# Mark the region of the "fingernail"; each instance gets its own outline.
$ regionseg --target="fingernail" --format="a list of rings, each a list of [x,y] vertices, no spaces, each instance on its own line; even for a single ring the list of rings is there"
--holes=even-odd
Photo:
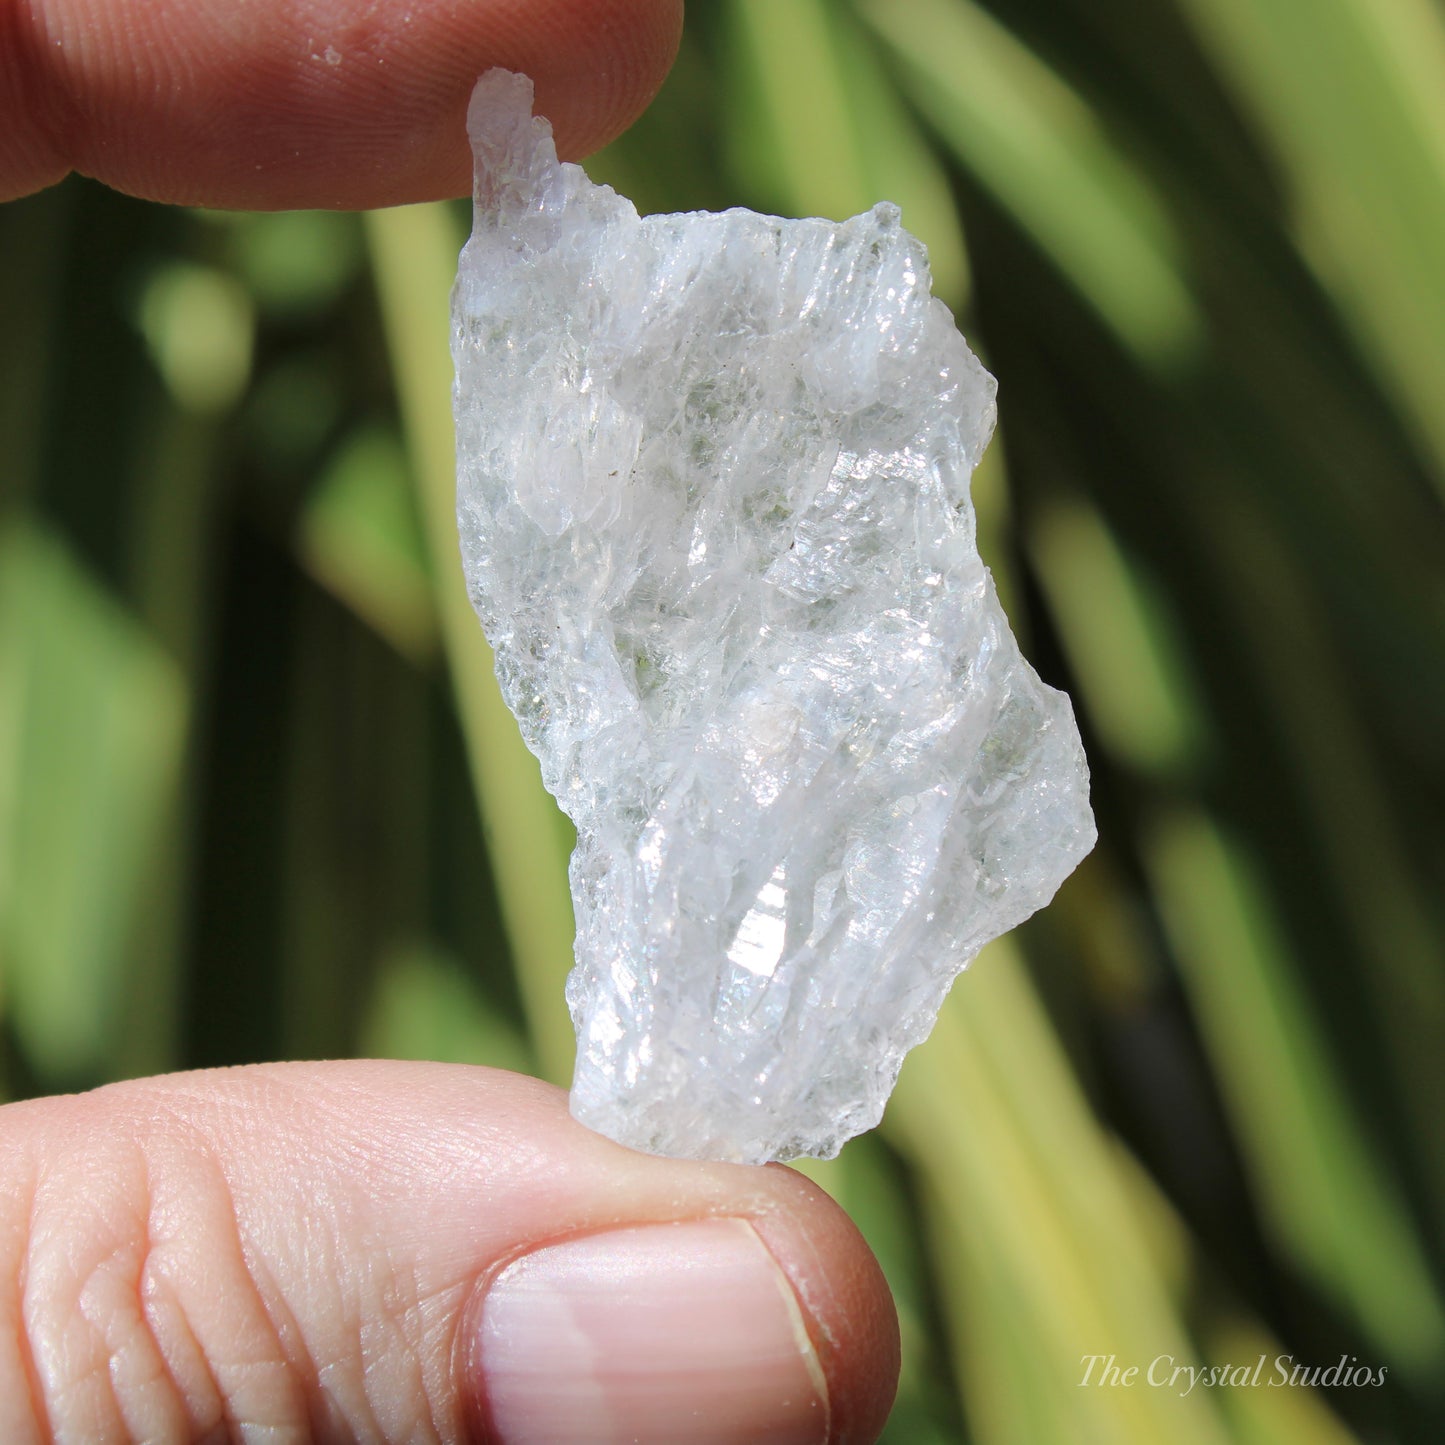
[[[826,1386],[791,1285],[750,1225],[729,1219],[617,1229],[547,1246],[515,1261],[497,1276],[484,1298],[474,1359],[482,1375],[493,1435],[508,1445],[564,1441],[574,1445],[608,1442],[766,1442],[771,1445],[824,1441],[828,1430]]]

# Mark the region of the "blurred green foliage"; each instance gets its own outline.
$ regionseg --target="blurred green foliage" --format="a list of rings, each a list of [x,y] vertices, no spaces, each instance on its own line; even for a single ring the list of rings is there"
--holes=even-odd
[[[910,1058],[882,1130],[808,1171],[852,1210],[890,1274],[904,1323],[905,1375],[889,1438],[910,1442],[1332,1442],[1445,1439],[1445,908],[1445,20],[1424,0],[712,0],[695,4],[674,76],[638,127],[588,166],[651,210],[733,205],[837,217],[890,197],[930,247],[939,290],[1000,379],[1001,433],[976,481],[982,543],[1032,659],[1075,698],[1094,765],[1100,846],[1048,911],[987,951],[955,989],[935,1036]],[[75,181],[0,210],[0,1083],[10,1098],[177,1066],[360,1052],[487,1062],[568,1077],[566,831],[501,705],[455,563],[446,304],[465,208],[259,216],[169,212]],[[1337,1362],[1389,1368],[1380,1388],[1081,1387],[1084,1355],[1131,1363]]]

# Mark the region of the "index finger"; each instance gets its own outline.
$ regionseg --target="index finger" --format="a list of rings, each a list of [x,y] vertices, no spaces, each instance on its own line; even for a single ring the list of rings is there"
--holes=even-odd
[[[464,115],[475,77],[495,64],[527,74],[535,82],[538,112],[551,119],[563,156],[584,156],[624,130],[654,96],[675,54],[681,27],[682,0],[0,0],[0,201],[30,193],[76,170],[144,199],[244,209],[365,208],[463,195],[471,188]]]

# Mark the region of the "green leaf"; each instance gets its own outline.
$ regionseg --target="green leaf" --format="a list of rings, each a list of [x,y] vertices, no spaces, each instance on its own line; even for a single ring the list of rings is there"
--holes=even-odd
[[[1000,24],[970,0],[857,0],[857,8],[902,63],[912,99],[961,161],[988,188],[1120,338],[1146,364],[1175,372],[1197,355],[1205,332],[1183,270],[1182,248],[1172,220],[1141,173],[1109,137],[1083,99]]]
[[[1200,812],[1177,810],[1160,816],[1150,832],[1145,855],[1174,949],[1239,1139],[1246,1152],[1261,1208],[1279,1246],[1358,1316],[1393,1362],[1429,1377],[1445,1344],[1445,1317],[1406,1211],[1339,1086],[1298,976],[1254,870],[1214,824]]]
[[[526,1073],[535,1069],[534,1055],[507,1020],[483,1000],[472,975],[461,963],[433,946],[418,944],[390,950],[381,962],[359,1039],[359,1049],[367,1057],[427,1060],[490,1066]]]
[[[238,399],[249,379],[253,342],[253,315],[249,296],[230,276],[216,268],[175,260],[159,266],[144,282],[135,314],[153,361],[178,405],[202,415],[224,411]]]
[[[1059,629],[1093,726],[1119,760],[1147,774],[1177,777],[1194,771],[1200,762],[1202,717],[1197,688],[1187,681],[1181,646],[1167,625],[1167,611],[1161,599],[1147,586],[1098,513],[1079,501],[1057,500],[1035,508],[1026,537],[1056,625]]]
[[[425,661],[435,644],[437,624],[428,560],[416,513],[403,448],[391,430],[369,424],[348,437],[332,458],[312,492],[299,519],[297,542],[303,562],[315,578],[404,654],[415,661]]]
[[[1025,975],[1013,941],[990,943],[946,1000],[933,1035],[907,1057],[883,1127],[911,1161],[930,1201],[936,1252],[949,1269],[940,1288],[953,1325],[964,1407],[976,1432],[990,1441],[1065,1438],[1118,1444],[1164,1441],[1222,1445],[1226,1437],[1214,1403],[1197,1393],[1183,1400],[1153,1389],[1093,1389],[1079,1386],[1084,1356],[1109,1353],[1145,1365],[1161,1353],[1192,1359],[1170,1252],[1158,1252],[1152,1218],[1162,1206],[1151,1198],[1143,1209],[1134,1177],[1094,1119]],[[980,1410],[975,1415],[969,1383],[981,1381]],[[982,1289],[979,1318],[970,1317]]]
[[[556,806],[541,784],[540,772],[501,696],[490,651],[469,601],[460,565],[455,512],[455,469],[450,405],[452,374],[448,337],[448,296],[454,276],[459,238],[454,214],[441,206],[419,206],[368,214],[367,227],[435,580],[437,606],[501,908],[534,1043],[546,1077],[562,1082],[569,1078],[575,1045],[562,987],[572,962],[573,917],[566,876],[567,832]]]
[[[1183,9],[1254,117],[1282,167],[1300,245],[1380,372],[1389,379],[1445,497],[1445,347],[1445,266],[1445,17],[1428,0],[1187,0]]]
[[[143,892],[173,796],[188,699],[175,665],[65,546],[37,521],[13,524],[0,535],[0,975],[18,1041],[31,1067],[53,1087],[94,1082],[115,1066],[123,1043],[114,1022],[123,1015]]]
[[[728,132],[736,172],[762,193],[759,204],[775,206],[789,214],[844,219],[886,199],[900,206],[903,224],[927,245],[934,290],[957,310],[965,301],[969,282],[962,233],[946,175],[847,9],[818,0],[792,0],[784,6],[764,0],[732,0],[734,44],[734,103],[728,111]]]

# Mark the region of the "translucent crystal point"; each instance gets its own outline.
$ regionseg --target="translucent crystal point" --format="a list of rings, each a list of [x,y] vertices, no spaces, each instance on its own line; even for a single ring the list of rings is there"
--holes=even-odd
[[[471,595],[496,653],[501,686],[551,789],[579,831],[570,874],[578,934],[568,997],[579,1037],[572,1112],[612,1138],[653,1153],[750,1161],[828,1155],[879,1120],[905,1052],[926,1037],[950,982],[983,945],[1044,905],[1094,841],[1085,761],[1067,697],[1043,685],[1020,655],[977,549],[968,481],[994,425],[994,385],[930,290],[926,253],[886,203],[841,224],[747,213],[638,216],[631,203],[557,158],[526,79],[495,70],[478,82],[468,119],[477,161],[476,216],[453,295],[460,531]]]

